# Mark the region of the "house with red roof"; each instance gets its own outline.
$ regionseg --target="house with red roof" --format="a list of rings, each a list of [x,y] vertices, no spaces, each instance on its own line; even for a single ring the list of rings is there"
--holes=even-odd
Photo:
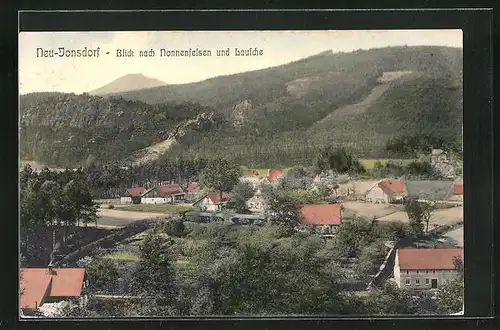
[[[200,193],[202,193],[202,190],[200,184],[196,182],[192,182],[186,187],[185,192],[186,190],[186,194],[185,198],[188,200],[192,200],[200,197]]]
[[[194,205],[198,205],[203,211],[207,211],[216,212],[221,210],[223,205],[227,203],[230,199],[228,194],[226,192],[222,192],[222,200],[221,197],[221,193],[219,192],[211,192],[203,197],[203,198],[193,204]]]
[[[179,184],[160,184],[146,191],[141,197],[141,204],[158,204],[175,203],[184,202],[186,194],[180,186]]]
[[[298,210],[300,215],[301,226],[312,228],[317,231],[322,233],[329,234],[334,233],[341,224],[342,224],[344,208],[342,204],[307,204],[298,206]]]
[[[365,197],[365,201],[373,203],[401,203],[405,195],[405,185],[404,181],[400,180],[387,179],[379,182],[374,185],[366,192]]]
[[[85,303],[87,290],[89,284],[85,272],[85,268],[50,268],[21,268],[20,275],[20,308],[26,316],[32,313],[45,303],[52,303],[66,300],[75,297],[80,297],[80,303]]]
[[[131,188],[127,189],[121,197],[120,199],[120,203],[123,204],[130,204],[133,202],[132,199],[134,197],[139,197],[147,191],[146,188],[142,187],[134,187],[136,188]]]
[[[463,248],[401,248],[396,251],[394,271],[394,278],[397,284],[400,288],[411,289],[436,289],[450,281],[456,273],[455,257],[463,261]]]
[[[270,169],[269,168],[267,177],[266,177],[268,182],[272,183],[276,181],[276,180],[284,175],[283,170],[279,169]]]
[[[452,200],[463,201],[463,184],[461,183],[455,183],[454,182],[452,190],[453,189],[452,195],[450,199]]]

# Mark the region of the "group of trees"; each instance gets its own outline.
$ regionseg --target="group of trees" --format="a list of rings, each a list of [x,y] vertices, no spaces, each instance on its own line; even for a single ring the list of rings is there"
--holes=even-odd
[[[54,244],[54,239],[57,235],[58,240],[65,241],[70,228],[98,220],[97,219],[96,208],[87,184],[85,174],[81,171],[68,171],[61,173],[55,173],[46,169],[36,174],[28,164],[20,173],[20,212],[21,252],[27,265],[46,265]]]
[[[209,225],[189,224],[186,239],[172,238],[165,231],[166,226],[159,226],[146,237],[140,248],[140,259],[127,275],[131,284],[129,292],[123,293],[139,296],[139,300],[124,301],[120,308],[91,304],[87,308],[101,316],[248,315],[338,314],[405,314],[436,313],[436,304],[430,304],[427,293],[411,294],[390,284],[365,293],[361,296],[342,290],[342,284],[351,277],[338,259],[346,251],[356,250],[361,259],[365,255],[370,256],[370,252],[365,252],[364,244],[374,247],[378,234],[383,238],[398,234],[398,225],[389,227],[376,225],[360,220],[341,232],[338,239],[326,240],[312,234],[283,231],[281,226],[270,224],[263,227],[237,227],[214,223]],[[455,301],[447,293],[451,287],[439,297],[439,301],[449,299],[450,309],[455,308]],[[371,273],[374,268],[368,261],[359,268]]]
[[[417,158],[421,155],[429,155],[433,149],[438,149],[451,150],[460,154],[462,149],[461,139],[445,139],[444,137],[430,134],[419,133],[421,134],[409,135],[404,135],[390,139],[386,144],[386,150],[392,153],[394,156],[403,157]]]
[[[429,229],[429,225],[431,214],[435,209],[435,205],[430,202],[426,202],[420,201],[416,198],[411,196],[404,199],[404,209],[408,216],[410,225],[415,233],[419,236],[422,236],[424,232],[427,233]]]

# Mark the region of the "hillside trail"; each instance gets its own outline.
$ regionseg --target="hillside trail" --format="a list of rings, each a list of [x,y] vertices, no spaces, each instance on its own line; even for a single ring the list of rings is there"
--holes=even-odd
[[[350,116],[360,114],[364,112],[377,102],[388,89],[407,80],[402,77],[414,76],[412,71],[395,71],[393,72],[384,72],[382,76],[376,81],[380,84],[372,88],[368,96],[359,102],[339,107],[334,110],[327,116],[313,125],[313,127],[320,127],[337,118],[345,116]]]

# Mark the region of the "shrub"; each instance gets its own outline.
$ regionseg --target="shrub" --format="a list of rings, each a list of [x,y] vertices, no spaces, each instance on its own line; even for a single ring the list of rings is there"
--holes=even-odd
[[[110,206],[109,204],[107,208],[110,209],[114,209],[115,208],[114,205],[110,204]]]
[[[180,218],[174,218],[167,221],[164,226],[164,231],[170,236],[181,237],[186,235],[187,233],[183,220]]]

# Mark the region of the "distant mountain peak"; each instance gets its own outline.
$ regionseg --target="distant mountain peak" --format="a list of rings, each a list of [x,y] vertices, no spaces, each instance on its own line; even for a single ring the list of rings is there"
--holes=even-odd
[[[89,92],[91,94],[97,95],[101,95],[133,91],[157,87],[167,85],[167,83],[157,79],[148,77],[141,73],[130,73],[119,78],[99,88]]]

